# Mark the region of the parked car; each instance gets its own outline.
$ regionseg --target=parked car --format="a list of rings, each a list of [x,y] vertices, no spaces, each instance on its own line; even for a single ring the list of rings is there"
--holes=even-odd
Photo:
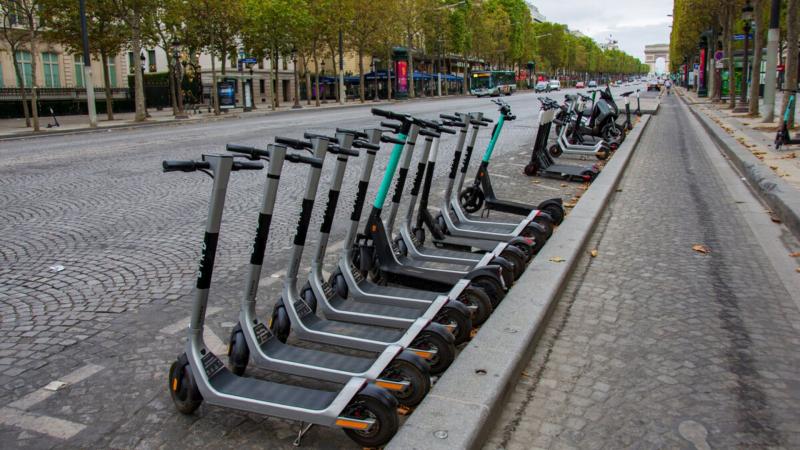
[[[551,79],[548,83],[550,90],[559,91],[561,86],[560,85],[560,81],[556,79]]]
[[[588,83],[588,88],[597,88],[597,82],[594,80],[590,80]]]
[[[543,92],[550,92],[549,83],[545,81],[540,81],[538,82],[537,82],[534,89],[536,93]]]
[[[575,88],[576,88],[580,89],[585,88],[584,82],[580,81],[576,83]]]
[[[647,82],[646,89],[648,91],[660,91],[661,87],[658,81],[656,80],[650,80]]]

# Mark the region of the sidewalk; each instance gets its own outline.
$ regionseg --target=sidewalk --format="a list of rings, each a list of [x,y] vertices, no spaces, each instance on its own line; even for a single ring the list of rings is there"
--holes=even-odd
[[[793,187],[800,189],[800,146],[787,146],[778,151],[773,147],[774,139],[782,112],[779,111],[782,105],[782,93],[778,92],[776,103],[775,123],[762,123],[763,117],[754,118],[746,114],[738,114],[727,108],[727,103],[713,103],[707,98],[698,98],[695,92],[681,89],[682,93],[690,103],[714,121],[775,173],[783,179]],[[762,103],[760,110],[764,110]]]

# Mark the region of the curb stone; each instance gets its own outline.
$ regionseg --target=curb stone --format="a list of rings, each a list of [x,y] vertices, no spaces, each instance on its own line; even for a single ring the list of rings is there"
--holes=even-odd
[[[729,159],[759,197],[769,208],[791,231],[796,236],[800,237],[800,199],[797,195],[797,191],[777,175],[765,164],[759,160],[749,151],[707,116],[698,110],[684,99],[684,101],[709,134],[712,140],[722,151],[724,155]]]
[[[589,237],[614,191],[651,116],[643,117],[572,211],[485,324],[402,427],[386,448],[399,450],[478,449],[483,444],[508,395],[513,389],[533,351],[551,310],[574,268]],[[563,258],[565,262],[557,263],[549,261],[555,257]]]

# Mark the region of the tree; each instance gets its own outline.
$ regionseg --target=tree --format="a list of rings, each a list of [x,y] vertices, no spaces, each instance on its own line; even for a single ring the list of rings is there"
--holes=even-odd
[[[101,61],[104,81],[107,120],[114,120],[113,109],[113,100],[108,59],[116,55],[126,41],[126,37],[129,33],[124,23],[116,17],[113,3],[108,0],[93,0],[86,4],[87,33],[89,38],[91,55],[95,57]],[[82,37],[78,3],[70,0],[42,0],[41,16],[48,26],[44,33],[47,39],[60,43],[72,54],[78,55],[83,54]]]
[[[754,41],[754,50],[752,64],[750,91],[750,96],[748,108],[750,116],[759,117],[759,81],[760,77],[763,48],[765,44],[765,33],[767,25],[767,9],[768,1],[764,0],[755,0],[754,9],[755,25],[753,29]]]
[[[21,70],[20,64],[18,60],[18,52],[23,51],[27,43],[28,35],[14,26],[18,23],[18,15],[14,4],[10,2],[6,3],[0,2],[0,15],[3,39],[8,43],[14,70],[18,84],[21,89],[21,99],[27,128],[31,126],[31,121],[24,76]]]
[[[361,103],[365,103],[365,98],[364,57],[366,53],[374,48],[374,40],[380,29],[383,25],[383,21],[374,20],[374,17],[380,16],[384,8],[384,3],[371,0],[347,0],[352,10],[359,12],[360,19],[353,20],[351,27],[347,31],[347,37],[348,41],[357,53],[359,69],[359,96]]]
[[[152,36],[152,30],[150,26],[153,22],[151,15],[156,6],[155,0],[110,0],[116,17],[125,23],[130,33],[128,40],[133,55],[135,91],[135,121],[140,122],[146,119],[144,88],[142,66],[139,56],[142,52],[143,44],[149,41]]]
[[[38,43],[42,33],[43,28],[43,24],[38,14],[42,3],[38,0],[6,0],[6,4],[5,9],[8,9],[9,20],[13,14],[16,23],[10,25],[18,25],[22,27],[27,34],[26,38],[31,58],[31,76],[32,80],[31,93],[31,107],[32,125],[34,131],[40,131],[38,108]],[[14,65],[18,65],[17,60]]]
[[[798,83],[798,34],[800,34],[800,18],[798,18],[798,9],[800,9],[800,2],[797,0],[788,0],[786,18],[787,30],[786,34],[787,38],[787,57],[785,67],[785,75],[786,73],[785,86],[789,89],[797,89]],[[795,122],[795,111],[793,108],[789,113],[788,127],[793,127]],[[788,105],[790,94],[788,91],[783,97],[783,102],[781,111],[785,111]]]

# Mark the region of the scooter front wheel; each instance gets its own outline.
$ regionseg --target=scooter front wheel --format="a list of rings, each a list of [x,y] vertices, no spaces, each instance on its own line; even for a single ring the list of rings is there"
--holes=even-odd
[[[405,381],[409,383],[408,387],[401,391],[391,391],[394,396],[400,404],[409,407],[414,407],[420,404],[430,390],[431,384],[429,375],[422,370],[416,365],[408,361],[396,357],[389,365],[380,376],[383,379],[395,381]]]
[[[284,343],[287,341],[291,330],[291,325],[289,317],[282,299],[280,299],[273,308],[269,327],[279,340]]]
[[[448,232],[447,226],[444,218],[440,212],[436,217],[436,225],[441,233],[443,234],[447,234]]]
[[[192,414],[199,407],[203,400],[192,374],[186,355],[184,354],[173,362],[169,370],[169,389],[171,398],[177,410],[184,414]]]
[[[548,150],[550,155],[553,157],[560,157],[563,152],[561,148],[556,144],[554,144],[550,146]]]
[[[241,376],[245,373],[249,360],[249,350],[241,325],[237,324],[231,332],[228,348],[228,360],[231,371],[237,376]]]
[[[362,392],[355,396],[353,400],[343,411],[343,416],[361,420],[370,419],[374,421],[371,427],[367,430],[344,429],[344,433],[352,440],[360,446],[374,448],[381,447],[388,443],[396,433],[399,427],[399,421],[395,407],[384,402],[367,392]]]
[[[538,173],[538,169],[537,165],[533,163],[530,163],[525,166],[524,170],[524,174],[528,176],[534,176]]]
[[[608,149],[599,150],[596,154],[597,159],[602,160],[607,160],[610,155],[610,150]]]
[[[464,210],[470,213],[478,212],[483,206],[485,198],[484,193],[478,187],[469,187],[461,192],[459,196],[459,201]]]
[[[336,294],[340,297],[344,299],[348,298],[349,290],[347,283],[338,267],[337,267],[331,275],[328,281],[331,286]]]
[[[434,322],[447,326],[453,325],[455,328],[453,332],[454,340],[454,345],[459,345],[470,340],[471,334],[472,322],[469,316],[451,307],[445,306],[434,316]]]
[[[492,302],[487,294],[480,288],[472,286],[469,286],[462,291],[457,300],[472,310],[471,320],[474,326],[482,325],[489,317],[493,310]]]
[[[454,343],[449,341],[439,334],[426,330],[420,333],[414,340],[410,346],[422,350],[435,350],[435,355],[428,361],[430,365],[430,373],[434,375],[441,374],[451,365],[454,360],[456,351]]]

